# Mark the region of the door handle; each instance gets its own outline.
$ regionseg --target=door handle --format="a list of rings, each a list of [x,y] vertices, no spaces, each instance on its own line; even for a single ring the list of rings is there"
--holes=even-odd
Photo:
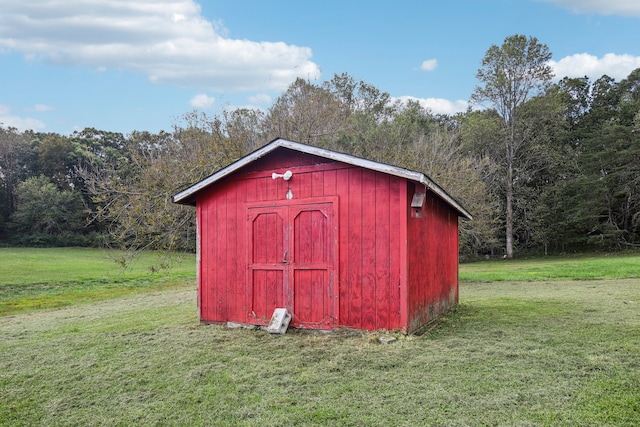
[[[289,250],[285,251],[283,255],[283,259],[282,264],[288,264],[289,260],[288,259],[288,251]]]

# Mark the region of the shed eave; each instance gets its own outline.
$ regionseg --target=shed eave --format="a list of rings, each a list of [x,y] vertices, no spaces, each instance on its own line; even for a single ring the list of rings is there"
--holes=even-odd
[[[203,180],[176,194],[172,198],[174,203],[183,204],[194,204],[193,197],[196,193],[214,183],[264,156],[277,148],[273,143],[268,144],[223,168]]]
[[[422,173],[423,180],[420,181],[423,185],[431,191],[439,196],[458,212],[461,216],[469,220],[473,220],[473,217],[470,212],[469,212],[445,191],[440,187],[423,174]]]
[[[422,173],[379,162],[300,143],[281,138],[278,138],[222,169],[216,172],[210,176],[173,196],[173,203],[195,205],[195,194],[216,182],[281,147],[308,154],[380,172],[420,183],[440,197],[458,212],[460,216],[472,219],[471,214],[434,182]]]

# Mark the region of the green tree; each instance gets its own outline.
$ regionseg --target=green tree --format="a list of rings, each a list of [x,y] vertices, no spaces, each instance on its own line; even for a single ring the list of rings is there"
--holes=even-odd
[[[587,76],[579,78],[570,78],[566,77],[560,80],[556,85],[556,90],[565,109],[564,116],[571,132],[575,129],[589,110],[591,106],[591,85]]]
[[[391,102],[390,96],[365,82],[357,81],[346,74],[341,74],[320,85],[314,85],[303,80],[296,81],[274,104],[265,118],[265,128],[268,135],[293,139],[330,149],[426,173],[456,197],[474,213],[474,222],[463,224],[462,231],[463,246],[470,252],[477,251],[495,231],[495,205],[492,198],[487,196],[484,182],[481,177],[489,167],[489,159],[474,157],[460,150],[459,136],[455,120],[441,118],[434,116],[416,102],[410,102],[405,105]]]
[[[494,246],[497,227],[496,215],[498,207],[496,200],[488,190],[483,177],[491,173],[495,166],[489,157],[475,154],[465,151],[461,143],[461,128],[457,123],[450,126],[416,103],[411,103],[399,109],[388,123],[384,123],[380,126],[386,129],[385,135],[398,138],[391,145],[394,151],[383,151],[389,158],[380,160],[424,173],[445,189],[473,214],[473,221],[461,221],[460,226],[460,248],[463,255],[474,256]]]
[[[38,155],[39,172],[47,177],[61,189],[72,188],[74,184],[73,180],[75,173],[75,169],[77,162],[74,151],[74,146],[71,139],[57,134],[45,134],[39,144]]]
[[[461,223],[461,248],[465,255],[474,255],[492,245],[496,230],[496,200],[488,193],[483,177],[494,167],[487,156],[478,156],[462,149],[460,138],[460,128],[456,120],[445,120],[435,116],[416,102],[404,104],[387,105],[376,112],[371,110],[354,112],[337,140],[338,145],[347,153],[425,173],[464,205],[474,216],[474,221]]]
[[[71,190],[61,190],[46,177],[42,175],[29,178],[18,185],[17,203],[15,212],[11,215],[11,227],[16,233],[14,240],[30,244],[52,244],[57,245],[65,243],[65,238],[70,238],[69,243],[74,244],[73,235],[81,233],[84,226],[84,216],[81,199],[77,193]],[[42,236],[48,236],[43,241]],[[51,238],[56,236],[61,238]]]
[[[213,117],[193,112],[184,116],[183,124],[177,124],[172,133],[133,132],[126,141],[126,157],[113,162],[95,162],[82,170],[82,176],[96,206],[94,214],[97,219],[108,224],[111,238],[118,245],[129,250],[133,253],[146,249],[175,250],[195,250],[195,212],[172,203],[171,196],[244,155],[255,142],[249,133],[240,130],[239,124],[254,123],[255,117],[247,109],[236,113]],[[239,136],[236,140],[229,137],[230,133]]]
[[[640,70],[636,70],[619,83],[606,75],[594,82],[592,90],[593,96],[591,109],[585,116],[582,123],[582,136],[578,158],[581,173],[576,179],[572,188],[576,202],[573,207],[576,233],[583,242],[613,248],[638,244],[640,240],[637,224],[640,208],[640,138],[635,130],[635,118],[640,110]]]
[[[556,237],[562,234],[564,220],[562,216],[551,217],[545,214],[554,208],[553,193],[549,194],[550,188],[561,185],[573,167],[574,154],[572,149],[567,143],[567,123],[564,116],[565,110],[562,98],[556,88],[550,88],[545,94],[532,98],[522,105],[520,113],[520,130],[523,134],[520,138],[526,141],[519,150],[514,169],[517,178],[514,183],[514,234],[520,246],[529,249],[543,245],[546,251],[549,245],[557,243]]]
[[[513,258],[513,246],[514,222],[513,211],[515,171],[515,163],[520,149],[525,142],[527,133],[519,131],[521,106],[533,96],[543,93],[548,87],[553,75],[548,62],[551,58],[551,54],[547,46],[538,42],[537,38],[520,35],[514,35],[506,38],[501,47],[494,45],[489,48],[482,61],[482,66],[475,75],[482,85],[476,87],[471,100],[477,103],[488,101],[501,118],[504,134],[505,198],[505,223],[506,257]]]
[[[313,84],[305,80],[298,78],[283,94],[278,97],[268,112],[263,125],[267,141],[280,137],[308,144],[321,145],[325,142],[332,140],[340,129],[342,129],[349,115],[348,104],[344,102],[327,89]]]
[[[7,225],[11,216],[15,210],[17,205],[18,185],[26,179],[36,173],[38,167],[37,162],[37,145],[34,141],[31,133],[20,133],[16,128],[5,128],[0,126],[0,196],[2,199],[0,202],[0,238],[6,238],[8,230]]]

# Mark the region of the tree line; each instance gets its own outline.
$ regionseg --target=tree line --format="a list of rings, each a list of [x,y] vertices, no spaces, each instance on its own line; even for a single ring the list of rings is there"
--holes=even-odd
[[[494,255],[511,257],[515,253],[622,249],[640,246],[640,68],[618,83],[606,74],[593,82],[586,78],[564,78],[554,83],[547,63],[551,56],[549,48],[532,37],[514,35],[488,50],[476,75],[479,83],[471,98],[474,108],[455,115],[436,115],[416,102],[402,103],[370,84],[343,73],[317,84],[298,78],[274,102],[268,110],[234,109],[212,116],[197,111],[189,112],[168,132],[135,131],[128,135],[89,128],[67,136],[0,127],[0,243],[7,245],[45,246],[66,245],[111,245],[132,249],[195,250],[195,211],[171,203],[172,195],[279,136],[285,138],[423,172],[444,188],[474,215],[474,220],[460,222],[461,252],[464,256]]]

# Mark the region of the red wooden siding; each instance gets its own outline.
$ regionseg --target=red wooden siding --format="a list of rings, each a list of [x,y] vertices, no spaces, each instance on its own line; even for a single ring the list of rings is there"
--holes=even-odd
[[[198,302],[201,322],[235,322],[266,325],[276,307],[286,307],[293,311],[292,326],[325,329],[341,326],[371,330],[385,329],[411,332],[458,302],[458,213],[437,195],[427,192],[423,206],[416,210],[409,207],[415,192],[425,192],[425,187],[401,177],[282,148],[245,166],[199,192],[196,205],[199,231],[198,284]],[[293,172],[292,180],[272,179],[272,172],[284,173],[287,169]]]
[[[249,232],[248,245],[248,277],[249,281],[246,291],[248,295],[248,309],[246,321],[250,323],[268,324],[274,309],[278,307],[284,307],[286,302],[285,279],[285,266],[282,262],[285,249],[285,225],[287,213],[284,207],[277,208],[259,208],[249,209],[247,227]],[[269,244],[252,244],[255,242],[269,242]]]
[[[291,160],[288,152],[283,155],[267,157],[253,164],[250,172],[238,173],[202,192],[197,203],[200,234],[200,317],[204,322],[247,322],[264,325],[276,306],[287,305],[288,292],[287,274],[281,263],[285,249],[279,244],[256,246],[253,241],[276,242],[284,241],[280,230],[287,229],[282,225],[293,213],[280,213],[285,206],[308,205],[331,199],[335,234],[332,238],[320,224],[327,219],[318,211],[298,212],[291,225],[307,223],[295,237],[293,259],[301,252],[303,257],[298,260],[304,267],[292,272],[293,288],[294,324],[312,327],[316,324],[328,325],[324,315],[331,312],[332,327],[345,326],[363,329],[399,329],[403,327],[400,314],[401,251],[404,234],[401,229],[405,213],[406,183],[404,179],[373,171],[340,163],[314,162],[315,157],[296,153]],[[288,169],[294,172],[293,178],[289,182],[271,178],[271,172],[283,172]],[[334,244],[335,268],[325,268],[327,251],[331,245],[328,239]],[[285,196],[289,188],[294,195],[290,202]],[[329,282],[332,288],[324,289],[322,284]],[[297,288],[295,283],[308,284]]]
[[[427,192],[423,207],[417,210],[409,210],[408,215],[408,313],[409,319],[408,332],[412,332],[437,315],[447,310],[458,302],[458,251],[457,216],[453,210],[431,193]],[[408,189],[408,194],[411,198],[415,190],[414,184],[409,184]]]

